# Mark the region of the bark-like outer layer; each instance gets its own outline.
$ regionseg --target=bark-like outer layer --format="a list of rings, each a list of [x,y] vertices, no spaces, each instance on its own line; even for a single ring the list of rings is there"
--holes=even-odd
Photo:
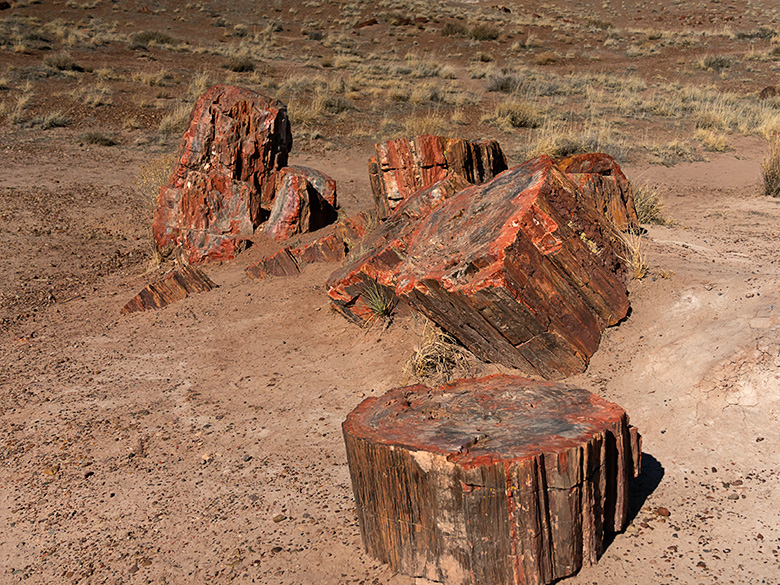
[[[495,376],[473,380],[462,380],[434,389],[419,385],[395,389],[380,397],[366,399],[345,419],[343,430],[362,537],[368,553],[400,572],[453,585],[543,585],[575,573],[584,565],[595,563],[603,550],[604,533],[623,530],[628,520],[628,481],[641,471],[641,439],[622,408],[582,389],[510,376]]]

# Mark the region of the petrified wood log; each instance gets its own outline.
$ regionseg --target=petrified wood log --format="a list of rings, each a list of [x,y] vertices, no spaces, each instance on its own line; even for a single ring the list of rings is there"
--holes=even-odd
[[[209,291],[217,286],[200,270],[191,266],[185,266],[175,271],[162,280],[149,284],[122,307],[121,313],[126,314],[164,307],[174,302],[185,298],[192,293]]]
[[[449,174],[457,174],[472,184],[481,184],[507,169],[506,159],[497,141],[491,140],[472,141],[431,135],[422,135],[411,139],[402,138],[384,142],[376,145],[376,156],[369,159],[369,174],[379,219],[386,219],[403,200],[418,190],[426,188],[443,179]]]
[[[639,228],[639,222],[636,211],[631,185],[619,166],[610,155],[600,153],[587,153],[573,156],[557,161],[558,167],[568,175],[570,179],[577,184],[582,192],[592,203],[594,207],[614,222],[617,228],[623,231],[633,230]]]
[[[628,481],[640,472],[641,439],[622,408],[584,390],[508,376],[496,376],[474,380],[460,380],[436,389],[419,385],[392,390],[383,396],[365,400],[345,419],[343,430],[362,537],[368,553],[400,572],[453,585],[543,585],[575,573],[582,567],[596,562],[603,550],[605,533],[624,530],[628,519]]]
[[[583,371],[599,343],[602,330],[624,318],[630,308],[624,280],[625,268],[616,251],[617,235],[612,223],[594,208],[573,182],[547,157],[540,157],[500,174],[488,183],[463,189],[447,196],[434,196],[444,182],[411,196],[383,225],[365,240],[366,252],[332,275],[328,284],[333,307],[358,323],[370,317],[370,310],[360,298],[372,280],[436,322],[482,359],[503,363],[549,379],[561,378]]]

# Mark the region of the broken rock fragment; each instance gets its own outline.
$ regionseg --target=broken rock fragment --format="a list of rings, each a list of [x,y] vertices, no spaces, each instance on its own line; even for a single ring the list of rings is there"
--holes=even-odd
[[[176,270],[162,280],[149,284],[134,297],[124,305],[121,311],[122,315],[149,310],[162,308],[174,302],[185,298],[194,292],[205,292],[217,287],[204,272],[193,266],[185,266]]]
[[[336,215],[336,184],[333,179],[321,172],[304,167],[289,166],[276,173],[274,203],[264,229],[266,234],[275,240],[285,240],[297,234],[315,231],[333,222]]]

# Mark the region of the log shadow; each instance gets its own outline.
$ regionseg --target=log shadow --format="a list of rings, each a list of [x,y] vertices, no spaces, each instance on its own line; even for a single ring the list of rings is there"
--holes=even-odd
[[[664,468],[660,462],[650,454],[643,452],[641,458],[641,464],[642,470],[639,476],[630,480],[629,484],[628,523],[631,524],[637,516],[648,497],[656,490],[665,474]],[[615,537],[616,533],[609,532],[604,535],[604,552],[610,546]]]

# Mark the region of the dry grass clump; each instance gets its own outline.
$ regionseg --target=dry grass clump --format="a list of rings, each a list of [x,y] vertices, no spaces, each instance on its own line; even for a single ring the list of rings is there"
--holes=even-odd
[[[175,105],[174,109],[164,116],[161,120],[158,128],[163,137],[168,138],[182,134],[186,129],[192,110],[192,105],[188,103]]]
[[[543,119],[544,115],[537,106],[529,102],[520,101],[513,99],[509,99],[497,104],[493,113],[483,117],[481,121],[492,124],[507,131],[518,128],[535,128],[539,126]]]
[[[665,207],[660,197],[656,186],[649,186],[645,184],[633,185],[633,195],[635,207],[640,224],[670,225],[670,221],[665,217]]]
[[[252,72],[255,68],[254,60],[249,55],[237,55],[230,58],[225,65],[225,68],[232,72],[241,73]]]
[[[133,35],[130,40],[130,49],[136,49],[153,47],[157,46],[162,47],[173,47],[180,43],[168,34],[157,31],[143,31]]]
[[[431,321],[425,318],[418,343],[405,368],[407,375],[421,382],[426,382],[436,384],[444,383],[458,377],[466,377],[472,375],[470,364],[471,354],[459,345],[456,339],[443,331]]]
[[[167,183],[176,166],[176,156],[169,154],[162,154],[141,166],[139,174],[134,182],[135,188],[143,200],[150,226],[157,203],[161,188]],[[158,250],[150,229],[149,237],[151,255],[148,270],[152,270],[161,264],[163,258]]]
[[[448,124],[445,118],[436,111],[428,111],[424,113],[417,112],[405,120],[404,124],[405,136],[416,136],[424,134],[433,134],[435,135],[443,133]]]
[[[93,145],[109,147],[117,144],[116,140],[113,136],[101,132],[91,131],[92,132],[87,132],[81,135],[80,140],[85,143]]]
[[[712,130],[699,128],[695,131],[693,137],[701,142],[705,150],[712,152],[724,152],[728,145],[727,137],[722,133]]]
[[[79,87],[71,92],[73,98],[88,106],[95,107],[113,104],[113,92],[108,86],[102,83]]]
[[[619,235],[620,242],[623,249],[623,253],[618,255],[631,270],[634,278],[640,280],[646,276],[649,268],[646,261],[646,257],[644,245],[644,241],[641,235],[637,233],[616,231]]]
[[[542,155],[546,155],[554,158],[589,152],[603,152],[609,154],[615,159],[622,160],[628,151],[628,147],[623,136],[614,130],[611,126],[604,122],[595,123],[592,119],[583,125],[577,125],[554,119],[546,119],[537,132],[529,136],[529,142],[525,145],[524,155],[526,159]]]
[[[479,41],[497,40],[500,34],[498,29],[488,24],[478,24],[473,26],[469,33],[469,38]]]
[[[780,138],[774,137],[769,143],[769,151],[762,162],[761,169],[764,195],[775,197],[780,197]]]
[[[52,128],[65,127],[72,123],[69,117],[58,110],[58,111],[51,112],[43,116],[37,116],[31,119],[29,124],[33,127],[37,127],[43,130],[47,130]]]
[[[84,68],[80,66],[75,62],[70,54],[66,52],[58,53],[44,56],[42,63],[46,67],[60,71],[73,71],[80,72],[84,71]]]
[[[731,66],[732,62],[728,56],[722,55],[705,55],[696,62],[696,66],[700,69],[706,71],[720,71]]]

